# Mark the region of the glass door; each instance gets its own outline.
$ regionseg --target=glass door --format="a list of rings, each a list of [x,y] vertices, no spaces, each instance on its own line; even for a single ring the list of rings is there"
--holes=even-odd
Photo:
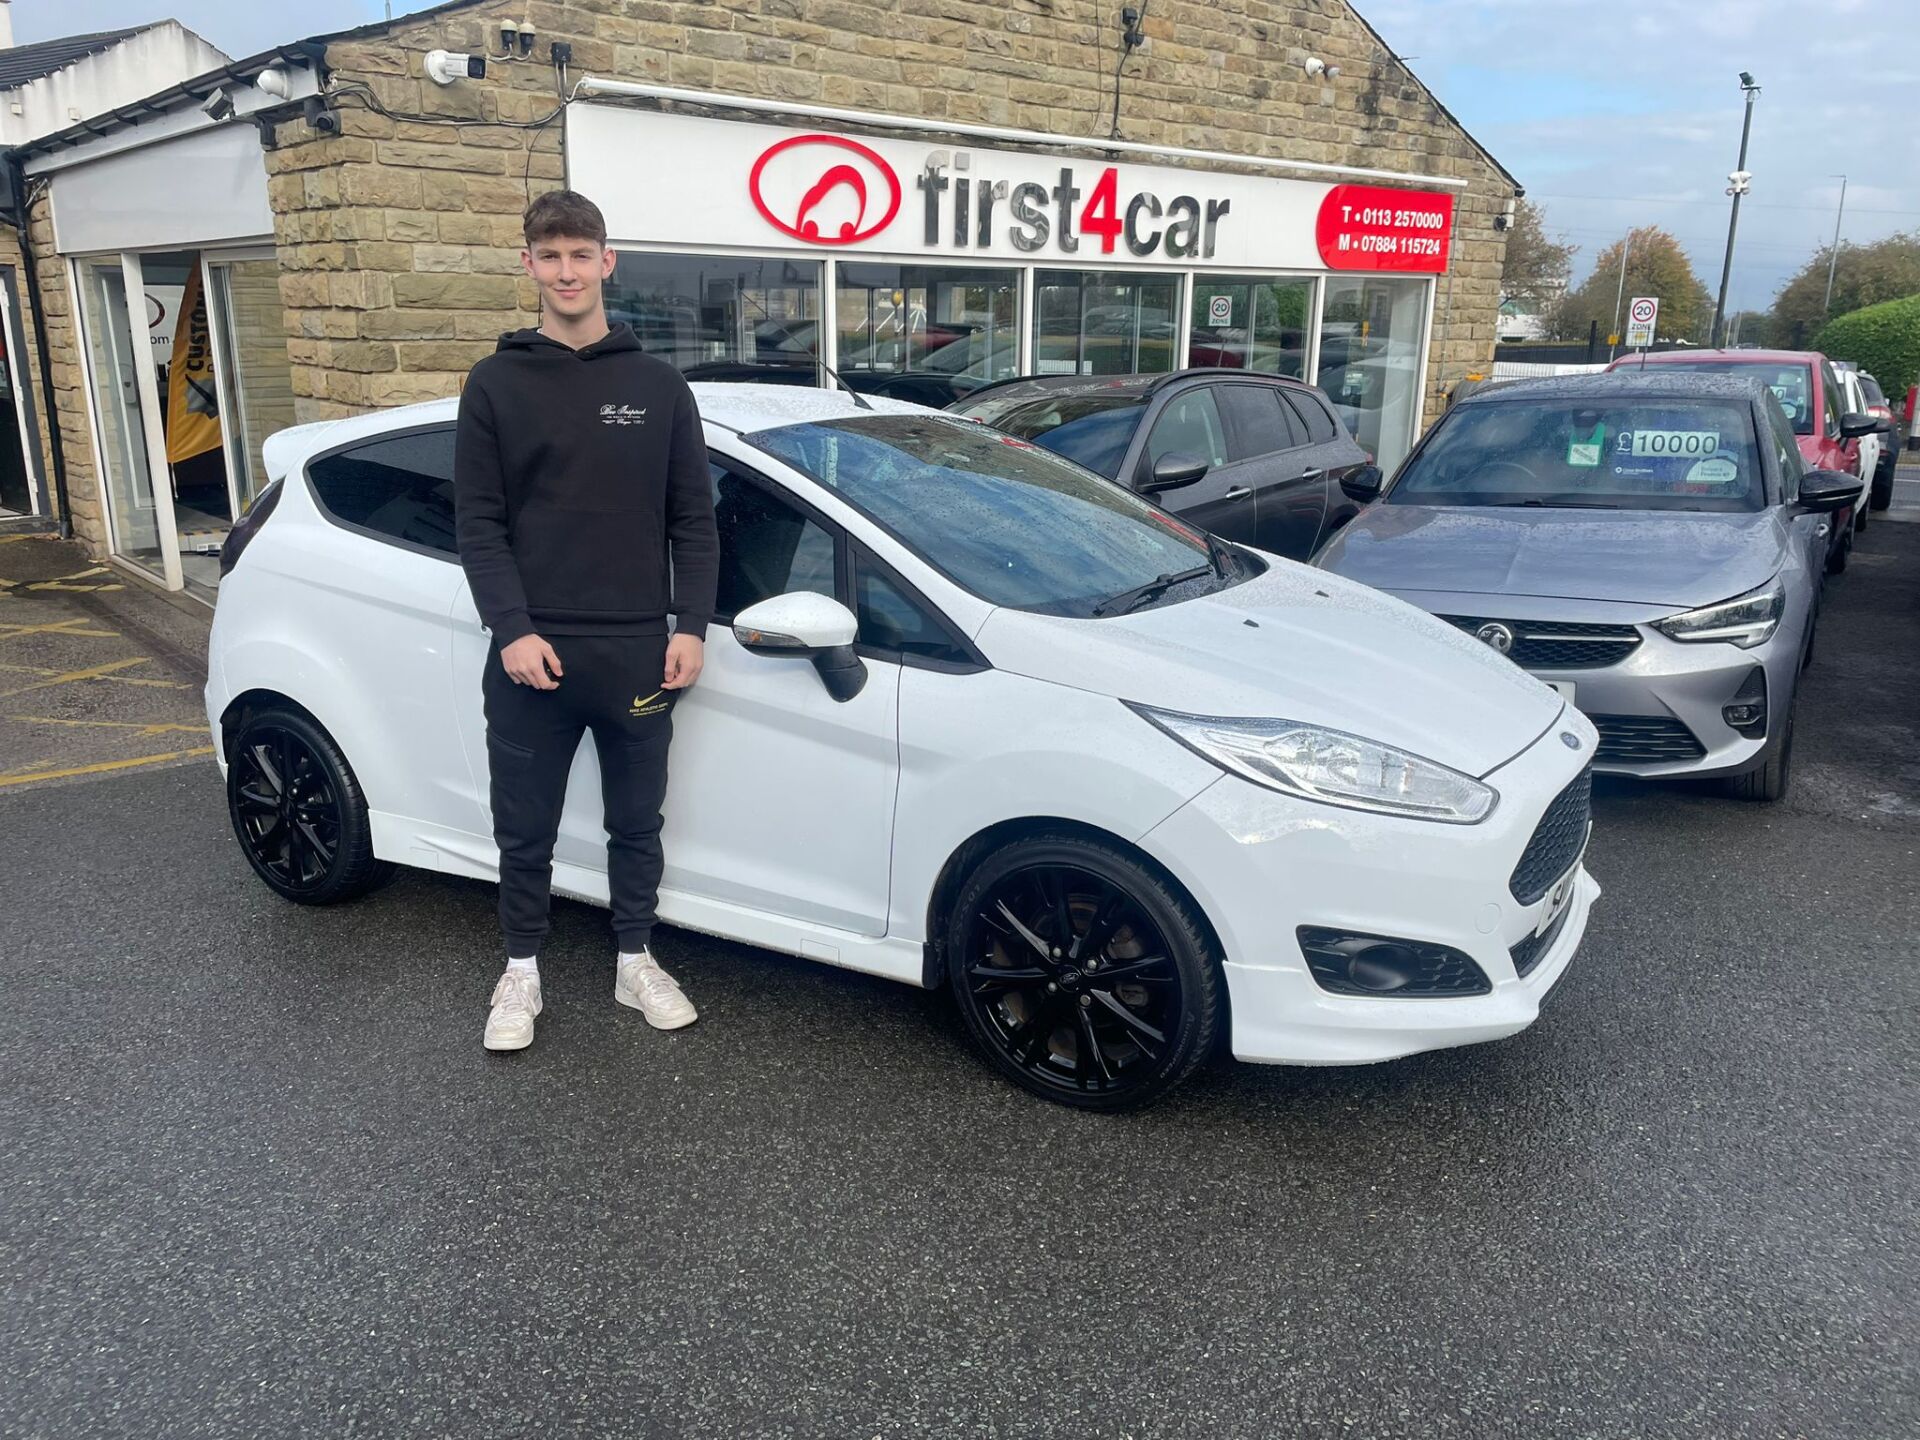
[[[262,451],[266,438],[297,423],[288,344],[278,285],[279,265],[271,258],[207,258],[206,275],[216,359],[220,373],[221,412],[232,515],[243,513],[267,482]]]
[[[1425,336],[1422,330],[1430,283],[1423,279],[1336,275],[1325,280],[1316,382],[1332,401],[1346,426],[1389,476],[1410,450],[1420,416],[1421,401],[1419,381]]]
[[[158,395],[139,257],[130,255],[75,261],[88,372],[113,553],[154,573],[169,588],[180,589],[181,581],[169,486],[155,488],[155,474],[165,472],[163,459],[156,465],[148,420],[157,421]],[[137,296],[139,312],[128,303]]]

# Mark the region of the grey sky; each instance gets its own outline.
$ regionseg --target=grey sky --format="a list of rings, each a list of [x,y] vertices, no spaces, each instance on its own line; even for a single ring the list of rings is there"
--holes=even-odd
[[[1754,187],[1743,208],[1730,303],[1736,308],[1765,306],[1779,285],[1831,234],[1841,171],[1849,176],[1844,239],[1860,242],[1920,226],[1920,0],[1607,0],[1359,0],[1359,10],[1546,209],[1550,226],[1580,246],[1575,278],[1590,268],[1593,255],[1632,224],[1660,223],[1680,237],[1710,289],[1717,285],[1727,220],[1726,173],[1734,168],[1742,114],[1737,71],[1750,70],[1762,84],[1748,160]],[[20,43],[172,16],[231,54],[244,57],[283,41],[380,19],[386,0],[13,0],[15,31]],[[414,0],[394,0],[397,14],[425,7]]]

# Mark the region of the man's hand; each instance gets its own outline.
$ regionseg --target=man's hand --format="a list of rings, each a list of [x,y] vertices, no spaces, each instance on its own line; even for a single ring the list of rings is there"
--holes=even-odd
[[[694,684],[703,669],[704,641],[692,634],[675,634],[669,641],[666,653],[663,688],[670,690],[686,688]]]
[[[550,645],[538,634],[529,634],[503,647],[501,653],[502,665],[514,683],[528,685],[541,690],[556,689],[563,670],[559,657]]]

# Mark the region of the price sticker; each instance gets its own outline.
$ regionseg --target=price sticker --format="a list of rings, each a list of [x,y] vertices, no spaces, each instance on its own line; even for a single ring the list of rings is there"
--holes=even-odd
[[[1629,453],[1635,457],[1675,457],[1702,458],[1714,455],[1718,449],[1720,436],[1717,431],[1639,430],[1632,433]]]

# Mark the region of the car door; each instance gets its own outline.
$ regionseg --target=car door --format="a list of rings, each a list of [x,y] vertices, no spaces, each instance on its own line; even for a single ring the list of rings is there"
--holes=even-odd
[[[1277,386],[1254,379],[1217,386],[1228,428],[1229,470],[1255,490],[1257,545],[1265,550],[1303,561],[1311,554],[1323,522],[1326,506],[1325,471],[1313,462],[1309,437],[1294,411],[1286,405]]]
[[[1152,500],[1186,519],[1227,539],[1258,546],[1255,487],[1248,477],[1230,472],[1226,426],[1214,385],[1189,385],[1167,397],[1148,422],[1147,436],[1134,472],[1133,483],[1137,487],[1151,479],[1154,465],[1167,454],[1182,454],[1208,462],[1209,470],[1196,482],[1174,489],[1152,493]]]
[[[706,638],[703,674],[676,704],[663,837],[662,917],[740,933],[720,918],[743,909],[871,936],[885,933],[894,794],[898,775],[897,718],[898,664],[869,659],[866,687],[848,703],[834,702],[809,661],[752,656],[735,641],[729,623],[738,609],[777,594],[806,589],[845,599],[843,541],[838,531],[781,487],[713,452],[712,470],[721,555],[717,614]],[[600,771],[591,736],[584,736],[570,775],[554,860],[603,875],[606,862]],[[488,654],[488,639],[464,594],[454,618],[463,740],[483,797],[488,769],[478,673]]]
[[[1824,575],[1829,533],[1833,530],[1829,516],[1800,512],[1798,505],[1800,481],[1807,467],[1791,423],[1774,397],[1765,396],[1761,409],[1766,418],[1780,476],[1783,517],[1808,573],[1818,581]]]
[[[1316,388],[1301,385],[1280,387],[1278,392],[1307,431],[1309,447],[1302,458],[1307,465],[1321,469],[1325,496],[1325,516],[1316,545],[1324,544],[1331,535],[1360,512],[1361,505],[1346,494],[1339,483],[1369,466],[1370,457],[1340,422],[1330,401]]]

